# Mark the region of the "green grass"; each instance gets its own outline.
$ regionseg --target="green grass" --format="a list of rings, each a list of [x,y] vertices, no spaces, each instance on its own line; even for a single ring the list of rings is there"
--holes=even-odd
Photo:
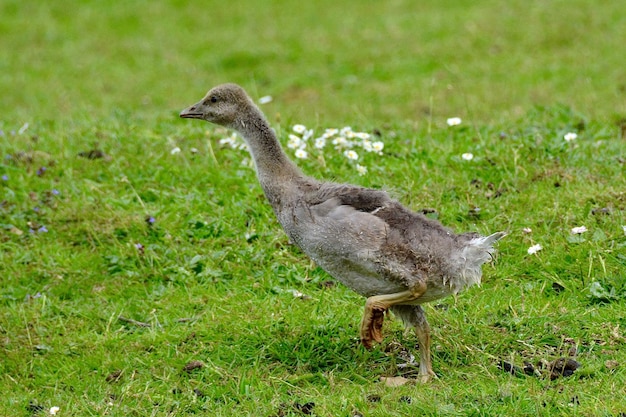
[[[44,415],[55,405],[62,416],[231,415],[272,416],[305,415],[311,402],[316,416],[500,415],[622,416],[626,411],[626,234],[626,160],[623,48],[626,24],[619,2],[595,6],[584,2],[440,2],[416,7],[406,2],[283,2],[192,5],[181,2],[136,2],[112,6],[95,2],[4,2],[0,3],[0,177],[0,416]],[[433,331],[433,366],[439,378],[429,384],[386,388],[380,376],[415,376],[415,369],[402,369],[402,349],[417,355],[416,338],[397,321],[387,320],[384,343],[367,352],[356,341],[363,299],[337,284],[286,240],[242,152],[217,145],[226,133],[209,125],[177,119],[178,110],[198,100],[210,86],[226,80],[243,84],[255,98],[270,94],[274,101],[262,106],[284,144],[294,122],[316,129],[349,126],[361,131],[380,131],[385,155],[361,155],[370,172],[360,177],[348,161],[329,147],[323,157],[297,161],[309,175],[386,189],[414,210],[433,208],[441,222],[457,230],[508,231],[493,265],[486,265],[483,286],[426,307]],[[521,366],[566,356],[574,348],[581,367],[569,379],[511,375],[498,368],[502,360]],[[88,159],[77,154],[97,148],[108,158]],[[449,128],[444,121],[453,116],[463,117],[462,125]],[[540,243],[544,250],[528,256],[527,248]],[[571,228],[586,225],[588,232],[572,236]],[[185,371],[190,361],[202,361],[202,368]],[[567,132],[578,133],[575,142],[563,141]],[[467,151],[475,156],[470,162],[460,158]]]

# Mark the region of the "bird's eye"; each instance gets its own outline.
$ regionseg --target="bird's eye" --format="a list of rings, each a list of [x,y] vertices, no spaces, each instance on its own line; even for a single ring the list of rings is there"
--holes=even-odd
[[[203,101],[203,105],[207,106],[208,105],[211,103],[217,103],[218,101],[218,100],[217,96],[213,95]]]

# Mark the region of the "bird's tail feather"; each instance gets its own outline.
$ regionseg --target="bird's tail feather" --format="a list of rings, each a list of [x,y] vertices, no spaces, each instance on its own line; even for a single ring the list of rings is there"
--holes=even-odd
[[[507,234],[504,232],[497,232],[485,237],[480,237],[472,239],[468,242],[463,251],[463,256],[469,264],[474,267],[480,267],[480,265],[491,260],[494,252],[496,252],[492,245]]]
[[[500,232],[484,237],[483,236],[474,238],[466,242],[460,251],[454,253],[451,259],[453,265],[457,268],[457,276],[464,278],[450,284],[454,293],[457,293],[464,288],[476,284],[480,284],[482,272],[481,267],[483,264],[492,260],[495,250],[493,244],[507,234],[504,232]]]
[[[507,232],[497,232],[485,237],[481,237],[473,239],[469,242],[469,245],[487,249],[492,247],[494,243],[507,235]]]

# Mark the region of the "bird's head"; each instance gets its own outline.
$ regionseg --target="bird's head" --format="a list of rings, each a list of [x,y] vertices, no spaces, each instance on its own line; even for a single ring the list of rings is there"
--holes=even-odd
[[[183,110],[180,114],[180,118],[186,118],[201,119],[213,123],[227,127],[235,128],[241,116],[252,109],[254,105],[249,98],[243,88],[235,84],[222,84],[211,89],[201,101]]]

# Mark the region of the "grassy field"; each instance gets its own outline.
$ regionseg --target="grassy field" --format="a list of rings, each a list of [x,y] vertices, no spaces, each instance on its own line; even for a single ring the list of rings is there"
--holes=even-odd
[[[99,2],[41,2],[0,0],[0,343],[0,416],[44,416],[59,407],[59,416],[175,416],[179,415],[252,416],[615,416],[626,416],[626,76],[622,49],[626,39],[626,19],[621,2],[548,1],[404,2],[231,2],[133,2],[110,5]],[[364,175],[330,143],[321,151],[310,144],[308,159],[297,159],[306,174],[385,189],[412,209],[426,211],[457,231],[509,232],[492,264],[486,266],[483,286],[425,307],[433,330],[433,367],[439,378],[426,385],[415,384],[417,341],[397,320],[386,321],[384,342],[368,352],[356,340],[364,300],[334,281],[288,242],[263,195],[245,152],[223,141],[231,132],[176,117],[181,109],[197,101],[213,85],[227,81],[241,83],[255,99],[270,95],[273,100],[261,106],[286,146],[294,124],[304,124],[318,137],[329,127],[371,133],[384,144],[382,155],[357,148]],[[570,377],[549,378],[549,362],[570,357],[581,365]],[[406,377],[404,386],[390,387],[380,377]],[[461,124],[448,126],[450,117],[461,117]]]

